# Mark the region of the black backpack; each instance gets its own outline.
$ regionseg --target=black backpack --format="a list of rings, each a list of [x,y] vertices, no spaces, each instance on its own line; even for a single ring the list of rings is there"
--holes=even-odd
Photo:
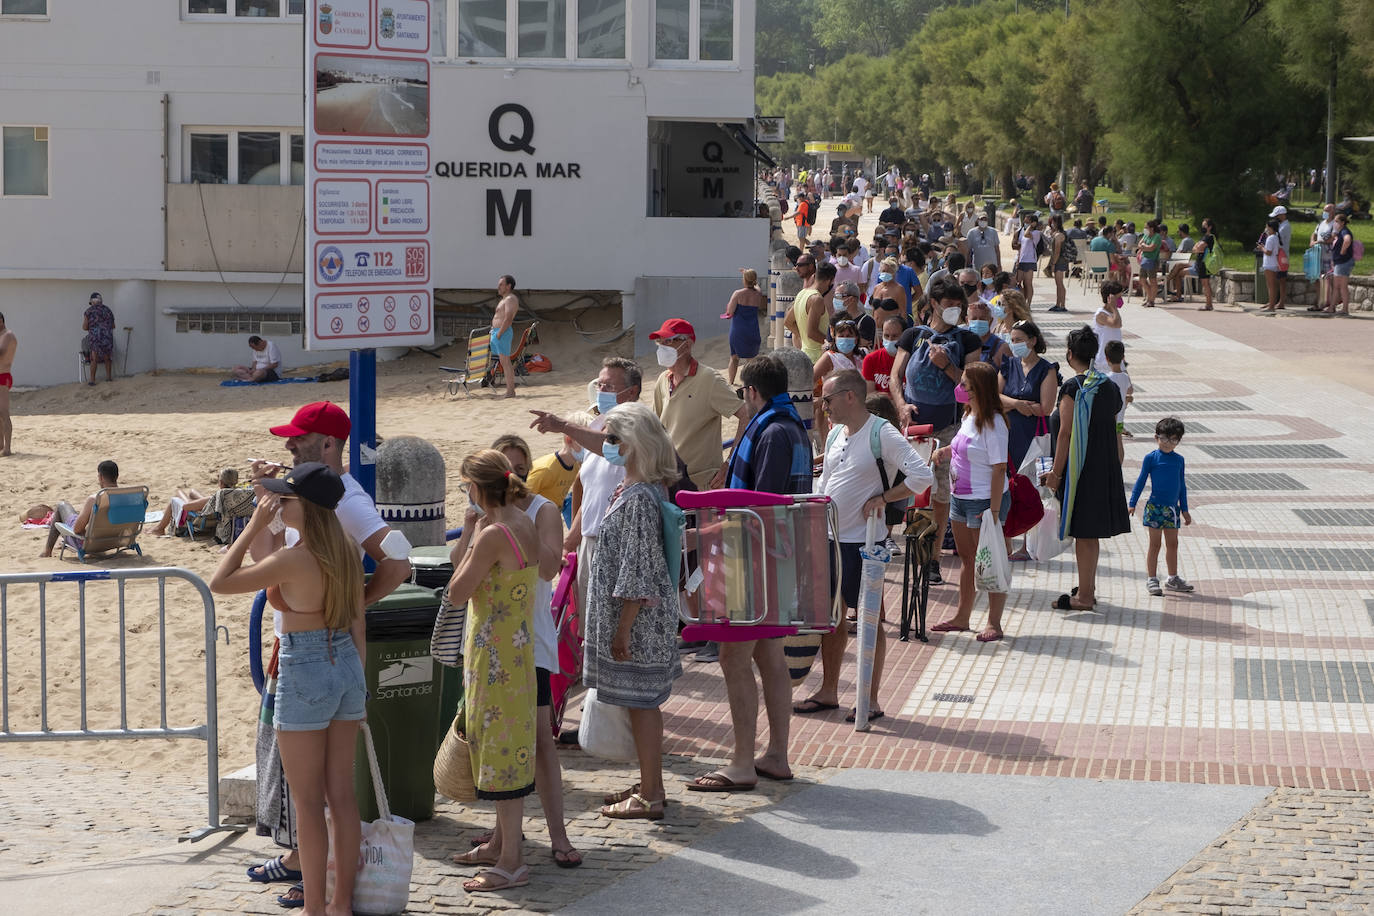
[[[1074,261],[1078,260],[1078,253],[1075,241],[1066,235],[1062,243],[1060,253],[1060,260]]]
[[[1039,237],[1036,241],[1035,246],[1035,252],[1038,257],[1046,256],[1049,252],[1049,247],[1043,231],[1037,230],[1039,233]]]

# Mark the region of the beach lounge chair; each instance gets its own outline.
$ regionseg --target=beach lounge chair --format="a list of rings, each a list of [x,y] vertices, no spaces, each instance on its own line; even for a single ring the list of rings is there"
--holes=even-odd
[[[148,504],[148,488],[144,486],[104,488],[96,494],[95,508],[83,534],[78,534],[64,522],[53,522],[63,536],[59,556],[63,556],[68,546],[75,550],[79,561],[85,562],[88,556],[131,549],[141,556],[142,552],[137,542],[145,520]]]
[[[442,372],[459,373],[448,381],[448,393],[455,396],[460,390],[470,396],[469,383],[478,382],[480,387],[485,387],[490,384],[491,363],[490,340],[490,327],[473,329],[469,336],[465,366],[461,368],[440,366]]]

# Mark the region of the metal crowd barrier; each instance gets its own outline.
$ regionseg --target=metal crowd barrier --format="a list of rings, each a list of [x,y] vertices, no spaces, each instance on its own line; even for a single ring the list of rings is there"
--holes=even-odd
[[[201,739],[207,743],[208,824],[178,838],[194,842],[216,832],[243,830],[241,826],[221,824],[219,813],[216,669],[216,638],[222,629],[228,642],[228,629],[216,625],[213,598],[207,585],[196,575],[180,567],[0,574],[0,742],[103,740],[156,737]],[[200,593],[204,609],[205,693],[205,719],[202,725],[170,726],[168,721],[166,580],[183,579]],[[141,579],[157,580],[158,674],[160,716],[157,728],[129,728],[126,582]],[[87,584],[106,581],[117,583],[118,599],[119,728],[90,728],[88,722],[87,688],[88,684]],[[80,729],[54,729],[49,722],[49,647],[47,594],[50,586],[75,584],[78,625]],[[10,727],[10,590],[18,585],[37,584],[39,731],[17,731]],[[33,657],[33,646],[26,642],[21,649],[29,659]],[[61,612],[69,613],[69,605],[62,603]],[[107,646],[96,644],[95,651]]]

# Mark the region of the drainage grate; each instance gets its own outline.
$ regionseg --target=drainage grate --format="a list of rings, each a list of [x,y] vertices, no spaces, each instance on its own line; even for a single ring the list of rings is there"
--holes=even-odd
[[[1374,527],[1374,509],[1354,509],[1329,508],[1325,509],[1294,509],[1295,514],[1307,525],[1322,527]]]
[[[1211,457],[1221,459],[1342,459],[1348,457],[1325,444],[1290,444],[1257,444],[1235,445],[1202,444],[1197,446]]]
[[[933,694],[933,701],[938,702],[971,703],[975,700],[975,695],[940,693]]]
[[[1374,571],[1374,550],[1355,548],[1237,547],[1213,547],[1214,551],[1223,569],[1254,569],[1288,571]]]
[[[1187,484],[1190,489],[1198,491],[1300,491],[1309,489],[1288,474],[1280,473],[1201,473],[1187,475]]]
[[[1181,400],[1177,401],[1155,401],[1133,402],[1132,409],[1150,413],[1167,414],[1189,412],[1228,412],[1251,411],[1250,407],[1238,401],[1232,400]]]
[[[1125,423],[1125,429],[1138,437],[1153,438],[1155,431],[1155,424],[1145,422],[1133,423]],[[1190,420],[1186,426],[1186,435],[1212,434],[1214,430],[1201,423],[1195,422]]]
[[[1246,659],[1233,659],[1234,698],[1248,700],[1367,703],[1374,702],[1374,663],[1358,661]]]

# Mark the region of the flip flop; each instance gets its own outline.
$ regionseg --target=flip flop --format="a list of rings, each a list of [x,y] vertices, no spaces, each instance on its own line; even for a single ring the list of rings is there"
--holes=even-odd
[[[1069,594],[1061,594],[1056,600],[1053,605],[1054,609],[1074,611],[1085,611],[1094,609],[1094,605],[1082,606],[1073,604]]]
[[[970,627],[959,626],[951,621],[947,620],[928,627],[931,632],[947,633],[960,632],[970,632]]]
[[[262,883],[271,883],[284,881],[297,882],[301,881],[303,876],[301,871],[288,868],[284,865],[284,857],[278,856],[258,865],[248,868],[246,874],[251,881]]]
[[[493,866],[480,873],[474,878],[464,882],[462,886],[469,893],[497,892],[529,885],[529,868],[524,864],[512,872]],[[489,876],[494,876],[501,880],[499,884],[493,883]]]
[[[685,788],[689,791],[712,793],[735,792],[745,792],[755,790],[757,784],[747,784],[735,782],[723,774],[715,772],[698,777]]]
[[[552,849],[552,856],[555,864],[558,868],[567,869],[579,867],[583,861],[581,855],[576,849],[570,847],[566,850]]]
[[[988,636],[986,631],[982,631],[976,637],[977,641],[982,642],[987,642],[998,641],[1002,639],[1004,634],[1000,631],[996,632],[995,635]]]
[[[801,715],[810,715],[840,708],[838,703],[825,703],[818,701],[813,698],[808,698],[801,703],[793,706],[793,713]]]
[[[281,895],[276,898],[279,905],[285,908],[303,908],[305,903],[303,883],[295,883],[285,894]],[[301,895],[297,897],[290,896],[293,892],[297,892]]]
[[[868,716],[868,721],[871,722],[881,719],[885,717],[885,713],[881,711],[870,710]],[[845,721],[849,723],[856,723],[857,710],[853,709],[846,717]]]

